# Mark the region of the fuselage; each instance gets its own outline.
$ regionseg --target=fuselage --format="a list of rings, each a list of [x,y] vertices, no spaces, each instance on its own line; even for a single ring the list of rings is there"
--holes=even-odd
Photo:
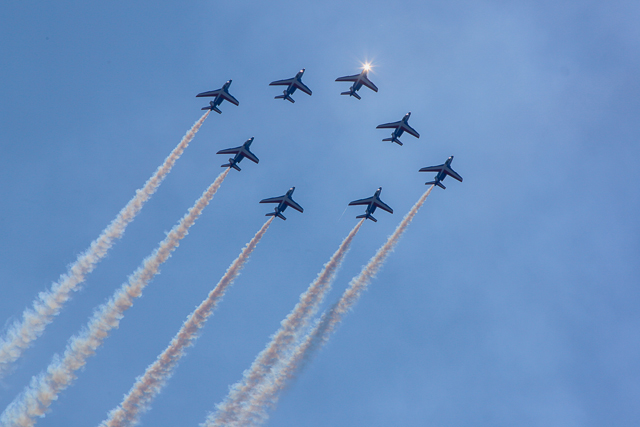
[[[304,68],[297,73],[292,82],[283,93],[287,96],[289,96],[296,92],[297,87],[295,85],[296,82],[300,83],[305,70]]]
[[[245,156],[241,153],[243,152],[238,152],[234,157],[229,159],[230,165],[230,167],[235,167],[233,166],[239,163],[240,163]]]
[[[353,84],[350,89],[352,94],[360,90],[363,85],[363,76],[366,76],[366,70],[363,70],[358,77],[358,78]]]
[[[408,127],[408,121],[410,117],[411,113],[412,112],[408,112],[403,118],[401,121],[401,125],[393,131],[392,136],[394,143],[397,139],[402,136],[405,131],[403,127],[403,125],[407,125]]]
[[[447,174],[446,170],[450,169],[450,165],[453,159],[453,156],[450,156],[445,162],[443,169],[441,171],[440,170],[436,176],[435,181],[440,182],[444,180],[446,178]]]
[[[366,214],[369,215],[373,214],[376,210],[377,206],[375,205],[375,201],[380,201],[379,197],[381,192],[381,188],[380,188],[374,193],[373,200],[368,206],[366,210]]]
[[[288,206],[286,201],[292,201],[291,196],[293,192],[295,189],[295,187],[292,187],[285,195],[285,197],[282,202],[281,202],[275,207],[276,214],[279,213],[284,212]]]
[[[277,205],[275,209],[276,213],[281,213],[285,211],[288,206],[284,203],[286,202],[281,202],[281,203]]]

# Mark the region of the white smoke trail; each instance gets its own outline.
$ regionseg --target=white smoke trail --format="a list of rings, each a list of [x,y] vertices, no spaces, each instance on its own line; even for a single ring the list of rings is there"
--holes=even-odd
[[[218,406],[216,412],[209,415],[203,426],[209,427],[230,425],[236,421],[253,389],[260,384],[282,357],[283,353],[294,343],[301,332],[306,329],[310,320],[316,313],[325,296],[331,288],[337,272],[357,233],[365,220],[363,218],[351,231],[308,289],[300,296],[300,300],[289,315],[281,322],[281,326],[265,349],[258,355],[249,370],[245,371],[242,380],[234,385],[226,399]]]
[[[144,288],[158,271],[161,264],[166,261],[204,209],[210,202],[230,170],[226,169],[216,179],[181,220],[168,234],[158,247],[129,278],[128,283],[124,283],[108,301],[97,308],[87,326],[77,335],[71,338],[62,357],[56,355],[46,371],[32,378],[30,385],[7,407],[0,417],[0,424],[4,427],[29,427],[34,425],[37,417],[42,417],[61,391],[67,388],[75,378],[75,372],[85,365],[87,358],[93,355],[112,329],[117,327],[126,310],[132,306],[134,299],[140,296]]]
[[[433,184],[422,196],[406,215],[393,233],[371,259],[358,276],[354,277],[338,302],[322,315],[314,327],[291,353],[273,370],[271,375],[261,384],[253,389],[250,401],[245,407],[236,425],[246,426],[263,424],[268,418],[267,408],[277,405],[279,393],[295,375],[303,363],[308,360],[315,350],[325,344],[346,313],[350,311],[381,267],[388,256],[394,249],[400,238],[433,189]]]
[[[192,346],[198,337],[198,333],[223,297],[227,288],[231,286],[251,254],[269,227],[275,217],[271,217],[244,248],[205,300],[190,314],[180,330],[172,340],[170,344],[147,369],[143,375],[137,378],[136,382],[119,406],[110,412],[107,419],[101,423],[99,427],[120,427],[136,425],[141,414],[149,408],[151,402],[159,393],[171,376],[180,359],[185,355],[186,348]]]
[[[26,308],[21,319],[14,321],[7,331],[5,336],[0,339],[0,379],[6,374],[11,366],[23,353],[44,331],[47,325],[51,323],[54,317],[59,314],[65,304],[71,297],[71,293],[80,289],[85,278],[113,245],[117,239],[121,238],[127,226],[139,212],[146,201],[152,196],[195,135],[210,112],[208,110],[190,129],[154,174],[119,213],[118,215],[91,245],[86,251],[80,254],[75,262],[68,267],[67,273],[61,275],[60,279],[52,285],[51,289],[40,293],[33,304],[33,308]]]

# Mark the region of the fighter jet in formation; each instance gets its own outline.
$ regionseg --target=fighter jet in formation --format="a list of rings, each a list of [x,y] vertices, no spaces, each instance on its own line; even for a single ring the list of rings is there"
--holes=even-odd
[[[220,150],[215,154],[235,154],[235,157],[229,159],[229,163],[221,165],[221,167],[230,167],[235,169],[239,171],[241,170],[237,164],[241,162],[245,157],[257,164],[259,160],[249,149],[255,137],[250,137],[243,145],[238,147]]]
[[[265,214],[265,216],[276,216],[284,220],[287,219],[281,214],[289,206],[298,211],[303,213],[303,208],[292,199],[291,197],[296,187],[291,187],[285,195],[277,197],[264,199],[259,202],[262,203],[278,203],[274,210],[274,212]]]
[[[405,132],[417,138],[421,137],[418,132],[408,125],[408,121],[412,112],[408,112],[400,121],[383,124],[377,126],[376,129],[391,128],[395,129],[392,133],[390,138],[386,138],[381,141],[389,141],[394,142],[402,146],[403,144],[398,138]]]
[[[298,88],[303,92],[309,95],[312,95],[312,91],[303,83],[302,83],[301,79],[305,71],[304,67],[293,78],[289,79],[274,81],[269,84],[274,86],[283,85],[288,87],[283,91],[283,95],[275,96],[274,100],[275,99],[284,99],[290,101],[291,103],[295,103],[295,100],[291,96]]]
[[[222,88],[212,91],[204,92],[200,93],[195,97],[215,97],[214,101],[210,101],[210,105],[207,107],[203,107],[202,110],[212,110],[220,114],[221,114],[221,110],[217,108],[225,99],[238,107],[239,103],[233,96],[229,94],[228,90],[233,80],[229,80],[224,84]]]
[[[455,179],[461,182],[463,181],[463,178],[450,167],[452,161],[454,157],[453,155],[447,159],[445,163],[441,165],[421,168],[419,171],[422,172],[438,172],[434,180],[435,181],[428,182],[424,185],[437,185],[443,189],[447,188],[440,182],[445,179],[447,175],[451,176]]]
[[[363,85],[367,87],[375,92],[378,92],[378,89],[373,82],[370,81],[367,76],[368,72],[368,68],[366,66],[361,73],[357,75],[347,76],[338,78],[334,81],[340,82],[345,81],[349,82],[353,82],[353,84],[348,91],[340,93],[342,95],[346,95],[353,96],[359,100],[362,98],[356,93]]]
[[[378,221],[372,215],[378,207],[390,213],[393,213],[393,209],[380,200],[379,196],[383,187],[379,187],[372,197],[364,199],[356,200],[349,203],[349,206],[356,205],[368,205],[365,214],[357,216],[355,218],[364,218],[372,220],[374,222]]]

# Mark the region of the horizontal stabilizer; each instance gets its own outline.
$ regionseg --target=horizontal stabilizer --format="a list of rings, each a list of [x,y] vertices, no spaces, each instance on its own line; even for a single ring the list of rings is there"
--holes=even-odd
[[[439,181],[431,181],[433,182],[428,182],[424,184],[427,185],[436,185],[442,188],[442,189],[446,189],[446,187]]]
[[[342,92],[341,95],[348,95],[353,96],[357,99],[360,100],[361,98],[356,92],[346,91],[347,92]]]
[[[395,138],[391,137],[393,138],[386,138],[381,141],[385,141],[394,142],[401,146],[404,144],[399,140]]]
[[[213,107],[209,106],[208,107],[204,107],[200,109],[203,110],[213,110],[219,114],[223,113],[217,107]]]
[[[271,212],[273,213],[268,213],[264,216],[276,216],[284,220],[286,220],[286,216],[285,218],[281,213]]]
[[[291,103],[295,103],[295,99],[294,101],[290,96],[286,95],[278,95],[280,96],[275,96],[274,99],[285,99],[291,102]]]
[[[362,215],[356,216],[357,219],[364,218],[366,218],[372,220],[373,222],[377,222],[377,218],[376,220],[372,215],[368,214],[364,214]]]
[[[231,167],[237,170],[237,171],[241,171],[241,170],[237,164],[229,163],[228,164],[224,164],[220,166],[223,167]]]

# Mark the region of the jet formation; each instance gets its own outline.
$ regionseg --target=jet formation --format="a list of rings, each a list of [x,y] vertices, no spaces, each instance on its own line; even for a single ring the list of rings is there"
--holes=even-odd
[[[302,68],[295,76],[289,79],[272,81],[269,86],[286,86],[282,95],[275,96],[275,99],[281,99],[296,103],[292,96],[298,89],[311,96],[313,92],[301,80],[306,69]],[[369,65],[366,65],[360,74],[340,77],[334,81],[353,83],[349,90],[341,93],[341,95],[348,95],[360,100],[359,91],[363,85],[377,93],[379,88],[368,78]],[[408,124],[412,112],[409,112],[399,121],[377,125],[376,129],[394,129],[390,137],[382,139],[402,146],[403,144],[399,139],[405,132],[417,138],[421,137],[419,133]],[[220,166],[241,170],[238,165],[245,157],[257,164],[260,160],[249,149],[255,137],[251,137],[241,146],[218,151],[217,154],[235,154],[227,163]],[[365,213],[355,217],[368,219],[376,223],[378,220],[372,216],[377,208],[393,213],[393,209],[379,199],[382,187],[379,187],[372,197],[351,201],[348,206],[359,205],[366,205]],[[211,110],[221,114],[219,107],[225,100],[237,106],[239,102],[228,92],[232,80],[228,80],[220,89],[200,93],[195,97],[214,97],[209,106],[203,107],[202,110]],[[286,220],[283,213],[288,206],[303,213],[303,208],[291,198],[296,187],[291,187],[287,193],[278,197],[263,199],[259,203],[278,203],[273,212],[267,213],[266,216],[273,216]],[[461,182],[463,178],[451,168],[452,156],[443,165],[424,167],[418,171],[423,172],[437,172],[436,176],[433,181],[427,182],[426,185],[435,185],[445,189],[442,182],[448,175]]]

